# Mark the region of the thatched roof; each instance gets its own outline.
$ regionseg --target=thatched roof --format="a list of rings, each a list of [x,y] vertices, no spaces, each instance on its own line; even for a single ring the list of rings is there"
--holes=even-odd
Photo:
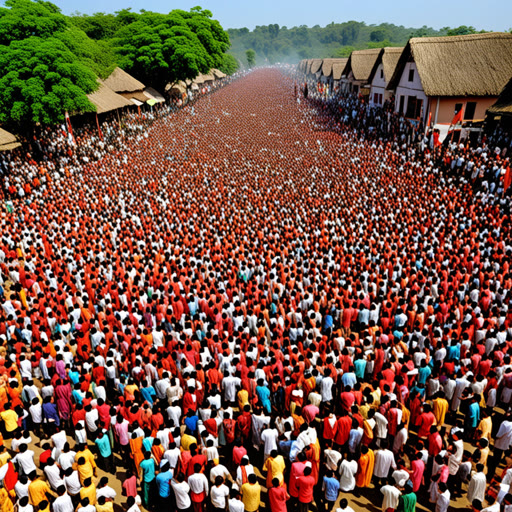
[[[380,52],[376,60],[369,77],[368,81],[371,83],[380,64],[383,63],[384,80],[387,84],[392,77],[404,48],[402,47],[384,47]]]
[[[496,115],[503,115],[512,116],[512,78],[504,88],[497,100],[495,104],[490,107],[486,112]]]
[[[335,61],[337,61],[332,64],[332,74],[333,80],[337,80],[336,81],[340,80],[344,70],[348,61],[348,58],[341,58],[339,59],[335,59]]]
[[[363,50],[353,51],[350,56],[343,72],[343,75],[347,76],[352,71],[355,80],[366,82],[368,81],[370,74],[377,58],[381,50],[379,49],[369,49],[367,50]]]
[[[120,68],[116,67],[112,73],[104,82],[105,85],[115,92],[119,93],[124,92],[128,92],[141,91],[145,88],[144,84],[139,81],[130,75]]]
[[[411,59],[415,62],[424,92],[428,96],[498,96],[512,75],[512,34],[496,32],[461,36],[430,38],[414,38],[410,39],[401,56],[389,85],[388,89],[396,89],[406,63]]]
[[[114,92],[110,88],[100,81],[100,85],[97,91],[87,95],[90,101],[96,106],[98,115],[99,114],[107,112],[127,106],[133,106],[133,103],[122,96]]]
[[[313,59],[311,62],[311,66],[309,70],[310,75],[311,74],[315,74],[321,70],[322,64],[323,59]]]
[[[149,99],[153,99],[160,103],[160,102],[164,102],[165,100],[164,96],[154,89],[150,87],[147,87],[144,91],[144,95],[148,97]]]
[[[213,68],[211,71],[211,72],[214,76],[217,79],[221,79],[226,77],[226,74],[221,71],[217,69]]]
[[[17,141],[16,136],[5,130],[0,127],[0,151],[12,150],[22,145]]]
[[[213,82],[215,79],[215,77],[211,72],[205,75],[202,75],[203,81],[204,82]]]
[[[333,61],[336,59],[329,58],[327,59],[323,59],[322,63],[321,72],[324,77],[328,77],[331,75],[332,71],[332,67]]]
[[[143,103],[147,101],[148,97],[145,95],[143,91],[135,91],[133,92],[127,92],[117,93],[119,94],[128,100],[130,100],[134,99],[138,101]]]

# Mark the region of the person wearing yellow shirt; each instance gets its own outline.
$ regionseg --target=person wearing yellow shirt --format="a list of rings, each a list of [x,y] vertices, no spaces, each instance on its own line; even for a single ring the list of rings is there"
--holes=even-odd
[[[13,512],[14,508],[12,500],[10,499],[8,491],[3,487],[1,488],[0,489],[0,511],[3,512]]]
[[[80,491],[80,496],[81,500],[88,498],[91,505],[96,505],[96,485],[92,482],[92,478],[89,477],[84,480],[82,489]]]
[[[90,463],[94,471],[96,469],[97,465],[94,456],[90,450],[86,445],[82,444],[78,447],[78,450],[75,456],[75,460],[78,461],[80,457],[85,457],[86,461]]]
[[[442,427],[444,424],[446,415],[448,411],[449,406],[448,402],[445,398],[444,392],[440,391],[436,394],[436,397],[433,401],[433,413],[435,417],[438,427]]]
[[[33,507],[38,507],[40,503],[48,499],[49,496],[51,496],[51,492],[50,488],[47,483],[40,478],[34,470],[30,475],[28,475],[31,482],[28,487],[28,492],[31,503]]]
[[[7,451],[4,445],[0,445],[0,467],[4,466],[11,458],[11,456]]]
[[[193,436],[191,435],[189,430],[187,429],[185,433],[182,435],[181,440],[181,446],[183,450],[188,451],[189,451],[191,443],[192,444],[197,444],[197,439]]]
[[[248,477],[248,482],[242,485],[241,488],[242,501],[246,512],[255,512],[259,510],[261,495],[261,487],[257,481],[257,476],[254,474],[250,474]]]
[[[492,420],[491,418],[485,409],[481,409],[481,419],[477,429],[477,434],[479,439],[484,438],[488,440],[491,439],[492,425]]]
[[[19,418],[16,412],[11,409],[11,403],[7,402],[4,407],[4,411],[0,412],[0,418],[4,421],[5,431],[5,438],[8,439],[12,438],[16,429],[17,431],[18,425],[18,420]]]
[[[241,412],[242,411],[243,411],[245,405],[249,405],[249,395],[248,391],[244,389],[240,389],[237,394],[238,405]]]
[[[78,460],[77,465],[77,469],[79,476],[80,481],[83,486],[87,479],[91,479],[94,475],[94,469],[88,460],[84,459],[86,458],[82,456]]]
[[[100,496],[98,499],[96,506],[96,511],[99,512],[114,512],[113,506],[113,502],[111,501],[107,501],[105,497],[106,496]]]
[[[283,457],[278,454],[277,450],[273,449],[264,464],[263,469],[265,471],[267,471],[267,477],[266,481],[267,489],[270,489],[272,486],[272,479],[277,478],[281,484],[284,480],[284,472],[286,465]]]

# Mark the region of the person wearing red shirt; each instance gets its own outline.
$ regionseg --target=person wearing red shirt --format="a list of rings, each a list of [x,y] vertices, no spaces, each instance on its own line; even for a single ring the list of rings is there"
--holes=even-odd
[[[313,500],[313,492],[315,484],[315,480],[312,474],[312,469],[310,465],[306,465],[302,476],[298,477],[297,482],[298,493],[299,509],[300,512],[308,512],[311,504]]]

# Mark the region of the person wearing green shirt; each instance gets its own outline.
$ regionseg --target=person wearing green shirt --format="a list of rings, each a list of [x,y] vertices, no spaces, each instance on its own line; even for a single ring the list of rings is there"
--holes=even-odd
[[[142,498],[143,504],[146,509],[149,509],[152,502],[153,488],[155,483],[156,473],[156,468],[154,459],[151,456],[151,452],[146,451],[144,454],[144,460],[140,462],[140,479],[142,483]]]

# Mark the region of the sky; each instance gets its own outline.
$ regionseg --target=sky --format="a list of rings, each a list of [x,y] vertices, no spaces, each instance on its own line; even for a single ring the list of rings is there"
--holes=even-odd
[[[197,5],[212,11],[214,16],[225,29],[246,27],[252,29],[257,25],[267,25],[273,23],[289,27],[304,25],[311,27],[317,25],[324,26],[332,22],[341,22],[353,20],[374,24],[385,22],[416,28],[426,25],[438,29],[445,26],[456,27],[462,25],[473,26],[478,29],[502,31],[512,28],[512,0],[425,0],[421,1],[401,0],[323,0],[319,2],[311,0],[183,0],[176,2],[165,0],[52,0],[66,15],[77,11],[88,14],[96,12],[113,12],[130,6],[135,12],[144,9],[159,12],[168,12],[175,8],[187,10]]]

